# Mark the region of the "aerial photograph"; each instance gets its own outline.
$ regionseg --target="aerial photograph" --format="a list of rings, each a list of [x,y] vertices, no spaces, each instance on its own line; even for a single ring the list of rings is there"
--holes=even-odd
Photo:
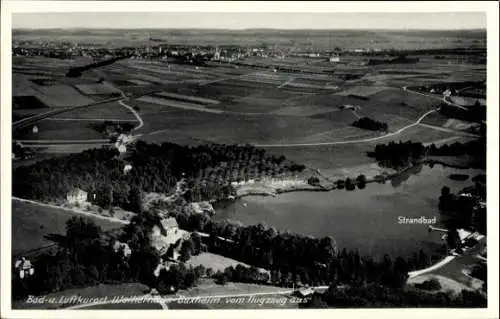
[[[487,24],[485,12],[397,13],[65,12],[56,13],[12,13],[12,88],[11,309],[123,309],[294,309],[317,308],[488,308],[487,270],[486,127]]]

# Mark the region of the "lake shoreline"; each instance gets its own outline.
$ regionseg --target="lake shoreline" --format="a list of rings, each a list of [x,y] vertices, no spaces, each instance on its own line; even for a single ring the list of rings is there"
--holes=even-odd
[[[275,197],[280,194],[296,192],[329,192],[335,190],[345,189],[345,187],[341,188],[336,186],[335,182],[325,185],[313,186],[311,185],[302,187],[292,186],[288,188],[274,188],[264,184],[264,187],[256,187],[255,189],[247,188],[245,193],[234,196],[234,200],[250,196],[270,196]],[[457,161],[448,161],[442,158],[427,158],[419,161],[412,165],[401,168],[394,173],[390,174],[379,175],[366,179],[366,184],[373,183],[384,183],[389,180],[397,178],[407,173],[412,169],[419,165],[426,165],[431,166],[436,165],[440,165],[447,168],[460,169],[466,170],[467,169],[483,169],[464,164],[465,163],[457,163]],[[361,189],[357,188],[348,191],[363,190]],[[358,185],[357,181],[353,178],[352,178],[354,182]],[[212,202],[215,203],[222,200],[216,200]],[[267,188],[267,190],[263,190],[263,188]]]

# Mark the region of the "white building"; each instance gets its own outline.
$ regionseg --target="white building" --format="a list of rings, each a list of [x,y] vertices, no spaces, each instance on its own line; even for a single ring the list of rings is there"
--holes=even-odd
[[[69,192],[67,194],[67,201],[71,204],[75,204],[80,203],[78,204],[85,203],[87,200],[87,192],[84,191],[78,188],[74,188]]]
[[[124,168],[123,173],[126,174],[132,169],[132,165],[128,164],[126,164]]]
[[[335,63],[340,62],[340,57],[338,56],[331,56],[329,59],[329,61]]]

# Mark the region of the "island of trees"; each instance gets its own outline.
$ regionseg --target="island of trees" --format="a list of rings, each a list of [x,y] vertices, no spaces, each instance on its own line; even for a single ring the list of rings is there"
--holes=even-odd
[[[388,127],[387,123],[377,121],[372,119],[368,117],[363,117],[359,119],[352,123],[352,126],[367,130],[378,131],[388,131]]]

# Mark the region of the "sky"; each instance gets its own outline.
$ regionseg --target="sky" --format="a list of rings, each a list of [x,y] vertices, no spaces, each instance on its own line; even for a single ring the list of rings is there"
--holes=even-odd
[[[47,28],[108,28],[131,29],[143,28],[208,29],[244,29],[261,28],[284,29],[392,29],[396,30],[419,29],[448,30],[465,29],[486,29],[486,13],[470,12],[413,13],[409,12],[399,13],[302,13],[248,13],[236,12],[232,13],[202,12],[156,12],[152,13],[144,12],[95,12],[91,13],[77,12],[67,12],[65,13],[13,13],[12,18],[12,27],[40,29]]]

